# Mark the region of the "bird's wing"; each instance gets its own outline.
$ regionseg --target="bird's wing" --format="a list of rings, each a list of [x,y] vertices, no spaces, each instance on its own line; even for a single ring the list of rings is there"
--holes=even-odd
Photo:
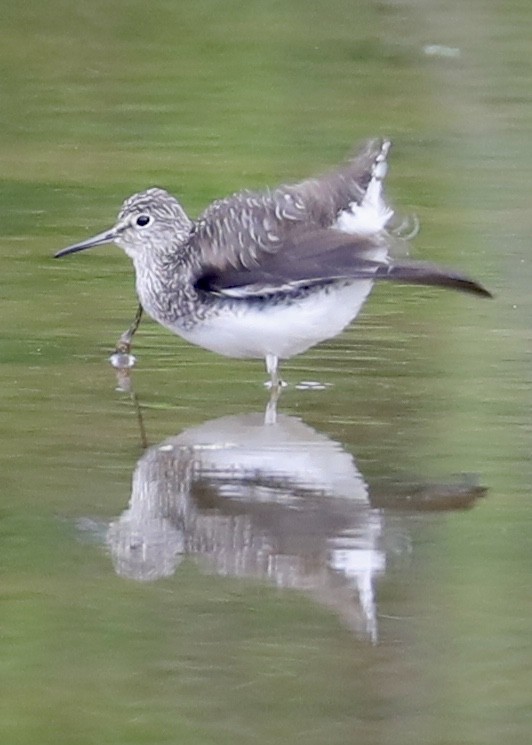
[[[190,238],[191,249],[202,272],[196,276],[196,288],[235,297],[263,296],[343,279],[379,279],[447,287],[484,295],[490,294],[476,282],[455,272],[419,262],[395,261],[387,258],[393,240],[385,228],[392,214],[382,198],[382,186],[390,143],[384,140],[373,140],[351,161],[324,176],[259,194],[244,192],[212,204],[195,225]]]
[[[249,267],[225,265],[222,269],[211,264],[206,266],[196,282],[196,287],[202,290],[236,297],[266,295],[294,290],[303,285],[309,286],[339,279],[343,277],[360,278],[372,278],[379,267],[385,268],[386,264],[375,259],[378,250],[374,239],[365,238],[355,239],[350,235],[336,229],[316,229],[303,232],[295,232],[285,239],[281,250],[277,252],[262,252]],[[383,242],[382,255],[387,253]]]
[[[293,237],[310,231],[328,228],[334,225],[340,213],[354,205],[362,204],[372,179],[378,177],[380,183],[386,171],[386,158],[390,145],[389,141],[373,140],[368,142],[358,155],[340,167],[320,177],[303,181],[297,184],[281,186],[274,190],[262,193],[242,192],[215,202],[196,221],[190,237],[190,242],[199,263],[222,271],[226,269],[249,270],[261,265],[264,258],[289,251]]]
[[[226,266],[223,270],[212,266],[207,267],[196,283],[197,289],[232,297],[266,296],[282,292],[295,291],[300,288],[354,279],[385,280],[449,288],[490,297],[490,293],[476,281],[458,272],[425,262],[387,260],[386,255],[386,237],[376,238],[355,237],[335,229],[321,229],[303,233],[294,234],[280,252],[261,255],[261,262],[247,268]]]
[[[379,191],[387,170],[387,159],[391,144],[389,140],[375,139],[367,141],[359,152],[339,167],[319,177],[306,180],[294,185],[282,186],[274,192],[282,199],[288,195],[303,203],[312,223],[317,226],[324,228],[330,227],[335,224],[339,215],[342,211],[350,209],[352,205],[360,205],[367,197],[368,188],[373,180],[379,182]]]

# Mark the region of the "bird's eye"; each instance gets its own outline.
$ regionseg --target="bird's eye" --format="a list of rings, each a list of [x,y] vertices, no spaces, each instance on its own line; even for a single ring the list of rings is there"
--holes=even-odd
[[[145,227],[149,225],[152,221],[152,217],[150,215],[142,214],[137,217],[136,221],[136,225],[140,227]]]

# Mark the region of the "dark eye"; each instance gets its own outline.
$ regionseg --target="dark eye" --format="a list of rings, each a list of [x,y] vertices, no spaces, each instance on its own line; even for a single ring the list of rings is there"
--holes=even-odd
[[[136,221],[136,225],[140,227],[145,227],[150,224],[152,220],[151,216],[143,214],[142,214],[137,217]]]

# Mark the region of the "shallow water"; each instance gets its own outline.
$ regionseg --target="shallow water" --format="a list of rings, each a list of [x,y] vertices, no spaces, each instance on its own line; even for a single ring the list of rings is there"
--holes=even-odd
[[[5,743],[323,743],[526,743],[530,742],[530,536],[530,227],[530,14],[526,3],[388,3],[299,3],[200,3],[139,2],[70,6],[55,2],[10,7],[1,32],[3,108],[0,149],[3,214],[0,397],[2,420],[0,544],[2,575],[0,732]],[[170,189],[194,215],[217,195],[306,176],[341,159],[358,139],[384,133],[395,141],[388,187],[393,204],[402,215],[416,214],[423,226],[411,252],[472,273],[495,293],[493,302],[424,288],[376,287],[356,325],[336,339],[286,363],[277,424],[264,427],[265,374],[259,363],[223,359],[188,345],[147,321],[136,338],[132,393],[122,391],[107,358],[135,311],[131,267],[119,250],[104,248],[55,263],[55,250],[110,226],[124,196],[154,183]]]

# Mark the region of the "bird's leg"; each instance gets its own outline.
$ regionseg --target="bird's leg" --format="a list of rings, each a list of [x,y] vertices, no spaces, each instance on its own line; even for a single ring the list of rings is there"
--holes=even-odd
[[[121,336],[116,344],[115,351],[110,358],[111,364],[118,369],[127,369],[132,368],[136,361],[134,356],[130,354],[132,339],[140,323],[143,313],[143,306],[139,303],[133,322],[130,326]]]
[[[287,385],[279,376],[279,360],[278,356],[271,354],[267,354],[265,358],[266,368],[267,371],[270,376],[270,380],[265,383],[266,387],[271,391],[279,391]]]
[[[270,390],[270,396],[265,412],[264,421],[265,425],[273,425],[277,423],[277,403],[281,394],[281,388],[279,387],[275,388],[271,387]]]
[[[145,450],[148,446],[148,442],[144,420],[142,411],[138,397],[134,389],[131,372],[130,368],[124,367],[115,367],[117,386],[116,390],[120,392],[128,394],[132,402],[138,422],[141,446]]]
[[[115,352],[123,354],[129,354],[130,352],[132,339],[140,324],[143,313],[143,306],[139,303],[133,322],[127,330],[120,337],[116,345]]]
[[[265,411],[265,425],[271,425],[276,424],[277,420],[277,403],[281,394],[282,390],[286,385],[279,376],[278,356],[271,354],[267,354],[265,359],[266,363],[266,369],[270,376],[270,380],[266,384],[270,391],[270,398]]]
[[[278,372],[278,356],[271,354],[267,354],[265,358],[266,368],[267,372],[270,376],[270,380],[266,384],[268,388],[272,391],[279,389],[283,384],[279,377]]]

